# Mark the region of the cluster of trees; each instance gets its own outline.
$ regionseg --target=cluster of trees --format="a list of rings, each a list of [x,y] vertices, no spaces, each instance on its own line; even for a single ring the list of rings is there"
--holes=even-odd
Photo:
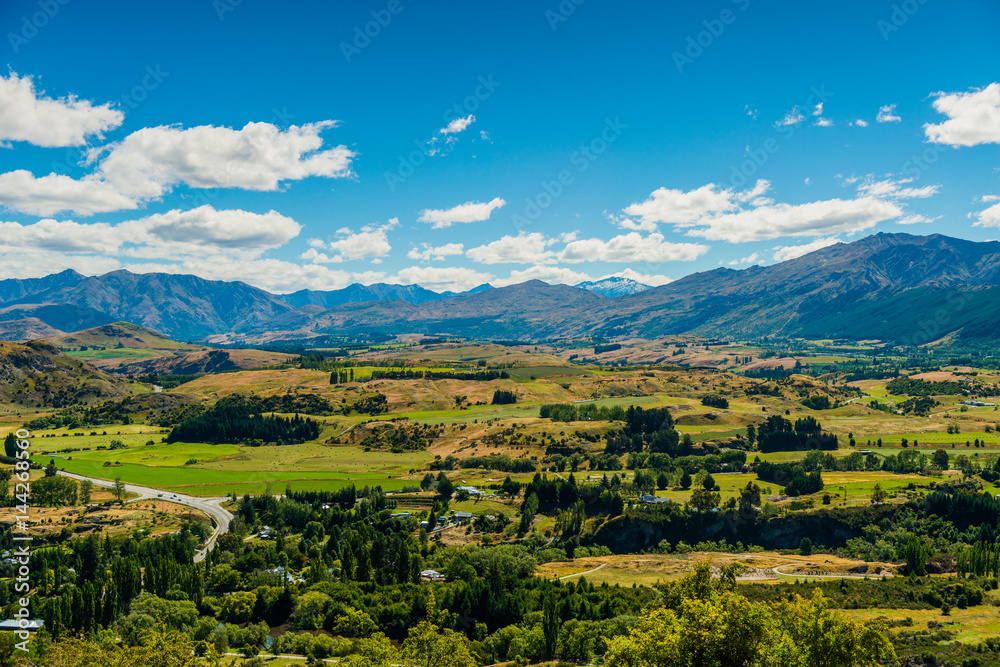
[[[167,443],[180,442],[241,443],[258,444],[269,442],[285,444],[295,444],[318,438],[320,429],[318,421],[296,415],[290,418],[262,414],[262,403],[259,397],[236,394],[219,400],[213,407],[194,417],[186,420],[172,429],[167,438]]]
[[[755,437],[758,448],[763,452],[815,450],[836,450],[838,446],[838,440],[836,435],[823,432],[821,425],[816,419],[810,416],[796,420],[794,424],[780,415],[772,415],[753,431],[748,430],[748,438],[752,441]]]
[[[366,395],[354,403],[344,410],[345,415],[353,411],[362,414],[374,415],[388,413],[388,401],[386,396],[378,391],[373,394]]]
[[[785,495],[792,496],[808,495],[822,490],[824,485],[820,470],[806,471],[805,467],[799,464],[791,463],[780,463],[762,462],[757,465],[756,472],[759,479],[783,486]]]
[[[713,394],[702,397],[701,401],[702,405],[722,409],[728,409],[729,405],[729,401],[725,397]]]
[[[492,454],[490,455],[462,458],[460,464],[462,468],[474,468],[489,469],[503,472],[514,473],[521,473],[534,472],[536,469],[536,462],[529,458],[513,458],[505,454]]]
[[[912,379],[908,377],[899,377],[887,383],[887,389],[890,394],[897,395],[905,395],[917,397],[927,397],[937,395],[958,395],[962,393],[962,387],[960,383],[953,381],[932,381],[917,379]]]
[[[507,390],[498,389],[494,391],[491,404],[496,405],[500,405],[513,404],[517,402],[517,396],[515,392]]]
[[[430,379],[434,380],[453,379],[465,381],[480,381],[485,382],[502,379],[510,379],[508,371],[490,369],[486,370],[466,371],[434,370],[420,370],[403,369],[399,370],[372,370],[371,379],[391,379],[395,380],[404,379]]]
[[[378,422],[373,428],[371,434],[364,437],[358,445],[363,448],[383,449],[388,448],[391,452],[418,451],[426,449],[439,435],[438,427],[429,425],[401,423],[394,423]]]

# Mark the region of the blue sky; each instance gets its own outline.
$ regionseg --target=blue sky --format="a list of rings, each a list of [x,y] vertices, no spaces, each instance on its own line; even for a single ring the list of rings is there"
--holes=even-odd
[[[209,278],[242,280],[275,291],[340,288],[355,281],[417,283],[438,290],[509,284],[533,278],[567,283],[619,274],[656,284],[714,267],[769,263],[876,232],[941,233],[980,241],[1000,237],[1000,7],[994,1],[812,3],[747,0],[694,3],[583,0],[447,2],[265,3],[258,0],[103,2],[100,10],[77,0],[9,0],[0,7],[0,48],[8,67],[0,86],[0,278],[37,276],[70,267],[92,275],[115,269],[193,273]]]

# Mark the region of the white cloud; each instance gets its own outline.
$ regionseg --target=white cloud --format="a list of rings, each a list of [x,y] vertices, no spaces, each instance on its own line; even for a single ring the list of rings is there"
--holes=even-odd
[[[992,83],[984,88],[964,93],[937,93],[933,106],[936,111],[947,116],[949,119],[939,124],[924,124],[924,131],[929,142],[954,146],[969,146],[1000,143],[1000,83]]]
[[[91,178],[77,180],[67,176],[54,173],[38,178],[25,170],[17,170],[0,174],[0,204],[14,211],[39,216],[51,216],[63,211],[71,211],[84,216],[113,211],[134,209],[138,206],[135,200],[120,193],[112,184]]]
[[[493,142],[488,132],[486,131],[480,131],[480,135],[481,139],[487,142],[492,144]]]
[[[426,209],[422,211],[418,220],[422,222],[432,223],[432,228],[437,229],[450,227],[452,224],[463,223],[481,222],[489,219],[492,212],[506,204],[504,199],[498,197],[486,203],[474,202],[468,202],[449,209],[436,210]]]
[[[674,243],[665,241],[662,234],[654,233],[644,237],[636,231],[614,237],[607,241],[595,238],[577,240],[570,243],[557,255],[561,262],[574,263],[589,261],[620,262],[652,262],[687,261],[695,259],[709,250],[709,246],[690,243]]]
[[[429,244],[424,243],[420,245],[422,249],[413,248],[407,253],[407,257],[411,259],[422,260],[444,260],[446,257],[460,255],[464,254],[464,246],[460,243],[451,243],[436,247],[433,247]]]
[[[905,213],[896,202],[904,199],[929,197],[936,193],[940,186],[934,185],[918,188],[899,186],[910,181],[875,180],[870,177],[859,189],[859,196],[850,200],[835,199],[792,205],[761,196],[771,188],[768,181],[759,179],[752,189],[736,191],[709,184],[687,193],[677,190],[658,189],[646,202],[632,205],[625,209],[625,214],[640,215],[646,223],[672,223],[677,230],[685,230],[687,235],[736,243],[770,239],[786,236],[815,236],[857,232],[870,228],[883,221],[901,217]],[[844,183],[856,182],[853,177]]]
[[[817,104],[814,106],[813,116],[821,116],[823,112],[823,108],[824,104],[825,103],[821,102]]]
[[[554,239],[547,239],[542,233],[526,233],[522,232],[516,236],[505,236],[488,244],[470,249],[464,254],[475,262],[486,264],[510,263],[529,264],[546,264],[554,262],[555,253],[545,248],[553,243]]]
[[[72,221],[59,222],[51,219],[44,219],[35,223],[25,225],[15,222],[0,222],[0,249],[7,251],[25,250],[30,251],[49,251],[61,253],[116,253],[121,245],[122,241],[115,228],[106,223],[83,224]]]
[[[109,104],[95,105],[89,101],[79,99],[72,95],[57,99],[44,97],[44,92],[36,90],[32,76],[20,77],[12,71],[7,78],[0,76],[0,141],[21,141],[44,147],[61,147],[83,145],[89,136],[101,137],[104,132],[118,127],[124,119],[124,114]]]
[[[794,246],[775,247],[773,250],[774,261],[781,262],[797,258],[820,249],[839,243],[839,239],[831,237],[821,238],[806,244]]]
[[[887,105],[881,106],[877,114],[876,120],[878,123],[897,122],[901,121],[901,117],[895,114],[896,104]]]
[[[759,111],[755,108],[750,108],[749,105],[745,105],[745,111],[747,115],[756,120]]]
[[[626,217],[616,218],[612,217],[613,223],[620,228],[635,231],[654,232],[658,230],[658,224],[649,218],[638,222]]]
[[[241,257],[255,257],[265,250],[280,247],[298,235],[302,227],[295,221],[272,210],[262,215],[242,210],[217,210],[208,205],[189,210],[173,210],[122,223],[114,229],[125,242],[141,246],[125,252],[131,256],[150,258],[170,258],[176,255],[203,256],[218,252],[228,252]]]
[[[910,178],[894,181],[890,179],[876,180],[870,176],[858,187],[858,191],[866,195],[878,197],[884,197],[894,199],[927,198],[936,194],[941,186],[936,184],[919,188],[907,187],[900,187],[901,184],[911,183],[914,179]]]
[[[469,115],[468,117],[455,119],[449,122],[447,126],[439,130],[440,134],[448,135],[461,133],[463,131],[476,120],[475,115]]]
[[[1000,228],[1000,203],[997,203],[978,213],[977,220],[973,226],[989,228]]]
[[[462,292],[492,281],[496,278],[492,274],[478,272],[472,269],[457,267],[422,267],[414,266],[401,269],[394,278],[387,279],[391,282],[397,282],[401,284],[418,284],[430,290],[439,292],[446,291]]]
[[[834,125],[833,121],[829,119],[825,118],[820,118],[816,121],[815,125],[821,127],[829,127]]]
[[[97,253],[154,259],[172,259],[184,256],[204,257],[218,253],[227,253],[237,259],[251,259],[270,249],[283,245],[298,234],[301,228],[297,222],[274,211],[258,214],[240,210],[216,210],[209,205],[186,211],[175,210],[113,225],[106,223],[83,223],[45,219],[28,225],[12,222],[0,222],[0,249],[30,251],[47,251],[65,253]]]
[[[628,206],[624,211],[626,215],[639,217],[642,223],[666,223],[681,224],[693,222],[708,214],[728,211],[735,208],[733,191],[729,189],[722,189],[714,184],[709,184],[688,192],[675,189],[660,188],[653,192],[646,201]],[[640,229],[652,231],[647,225]]]
[[[325,244],[321,239],[315,238],[309,238],[308,241],[308,245],[312,248],[321,248]]]
[[[792,205],[782,203],[743,210],[738,212],[700,220],[689,226],[688,235],[713,240],[723,240],[735,243],[765,240],[788,236],[809,236],[825,234],[851,233],[866,230],[883,221],[899,217],[903,212],[895,203],[872,197],[861,197],[853,200],[835,199]]]
[[[803,121],[805,117],[801,112],[797,106],[791,109],[783,118],[775,123],[777,127],[795,125]]]
[[[862,119],[858,119],[854,121],[853,121],[852,125],[863,128],[868,126],[869,124],[868,122]]]
[[[164,126],[140,129],[113,146],[99,163],[98,173],[123,193],[142,200],[159,197],[181,182],[191,188],[235,188],[260,191],[276,191],[282,181],[298,180],[313,176],[336,178],[349,176],[351,160],[355,154],[342,145],[322,151],[321,131],[337,126],[337,121],[323,121],[284,129],[269,123],[249,123],[240,130],[213,126],[201,126],[184,129],[177,126]],[[91,159],[97,159],[104,150],[92,152]]]
[[[755,252],[750,255],[743,257],[738,260],[734,259],[729,262],[728,265],[733,266],[741,265],[752,264],[758,263],[761,259],[759,252]]]
[[[39,250],[19,248],[15,250],[7,250],[4,244],[0,243],[0,279],[17,278],[33,278],[42,277],[68,269],[74,269],[86,275],[98,275],[123,268],[117,259],[100,255],[87,255],[57,252],[50,250]]]
[[[14,210],[37,215],[52,215],[60,211],[69,211],[82,215],[136,208],[142,202],[164,196],[180,183],[195,188],[234,188],[263,191],[276,191],[282,182],[316,176],[336,178],[349,176],[351,160],[355,154],[342,145],[322,151],[321,130],[337,125],[334,120],[283,129],[268,123],[249,123],[241,130],[210,126],[183,129],[175,126],[144,128],[109,146],[90,150],[87,163],[98,162],[96,170],[79,181],[56,174],[38,178],[23,170],[0,174],[0,203]]]
[[[911,214],[905,216],[897,221],[897,224],[906,225],[910,224],[929,223],[938,219],[942,216],[936,216],[932,218],[919,214]]]
[[[391,249],[386,232],[398,225],[398,218],[393,218],[383,225],[379,226],[367,225],[355,234],[351,229],[341,228],[337,233],[343,237],[329,243],[325,247],[337,253],[331,256],[318,251],[322,246],[310,248],[299,257],[310,260],[314,263],[339,263],[345,261],[364,259],[370,259],[377,260],[387,256]]]
[[[991,202],[1000,201],[1000,195],[985,195],[981,197],[977,200],[983,203],[987,203]]]

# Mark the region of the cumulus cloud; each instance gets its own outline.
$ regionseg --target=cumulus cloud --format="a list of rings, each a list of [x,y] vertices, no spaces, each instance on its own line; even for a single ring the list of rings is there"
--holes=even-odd
[[[1000,202],[985,209],[977,214],[977,219],[973,226],[988,228],[1000,228]]]
[[[858,119],[854,121],[853,121],[852,125],[863,128],[868,126],[869,124],[868,122],[862,119]]]
[[[783,118],[775,123],[777,127],[795,125],[803,121],[805,117],[801,112],[797,106],[791,109]]]
[[[475,122],[476,119],[474,115],[469,115],[468,117],[455,119],[448,123],[448,125],[438,131],[440,134],[449,135],[457,134],[462,132],[470,125]]]
[[[706,215],[732,210],[736,207],[732,190],[720,188],[714,184],[709,184],[688,192],[661,187],[652,193],[646,201],[628,206],[623,212],[628,216],[638,217],[641,224],[645,224],[643,231],[651,231],[656,227],[648,227],[653,223],[665,223],[682,224],[694,222]]]
[[[238,210],[216,210],[208,205],[187,211],[175,210],[113,225],[106,223],[83,223],[45,219],[32,224],[0,221],[0,246],[8,250],[19,249],[26,252],[45,251],[64,253],[99,253],[143,258],[170,259],[180,256],[203,256],[226,252],[235,258],[248,259],[260,255],[263,251],[281,246],[299,233],[302,225],[273,211],[261,214]]]
[[[475,262],[486,264],[510,263],[527,264],[548,264],[554,262],[555,253],[545,248],[556,241],[546,238],[542,233],[526,233],[522,232],[516,236],[505,236],[488,244],[470,249],[464,254]]]
[[[460,243],[451,243],[436,247],[424,243],[418,248],[413,248],[407,253],[407,257],[411,259],[430,261],[428,260],[443,260],[450,256],[460,255],[464,254],[464,246]]]
[[[124,114],[109,104],[94,105],[91,101],[79,99],[72,95],[56,99],[44,96],[44,91],[36,90],[34,81],[31,76],[20,77],[12,71],[7,77],[0,76],[0,141],[12,141],[25,142],[44,147],[61,147],[84,145],[89,136],[101,137],[104,132],[118,127],[124,119]]]
[[[895,109],[897,104],[882,105],[877,114],[876,120],[878,123],[897,122],[901,122],[901,117],[895,114]]]
[[[709,246],[690,243],[674,243],[666,241],[662,234],[654,233],[644,237],[636,231],[614,237],[606,241],[595,238],[577,240],[568,244],[557,256],[560,261],[568,263],[577,263],[587,261],[626,262],[644,262],[690,261],[697,258],[709,250]]]
[[[624,213],[640,216],[644,223],[667,223],[691,236],[737,243],[770,239],[786,236],[815,236],[857,232],[871,228],[880,222],[901,217],[905,213],[898,202],[905,199],[929,197],[936,193],[939,186],[934,185],[921,188],[901,187],[908,180],[869,180],[860,186],[859,196],[853,199],[833,199],[794,205],[776,202],[762,195],[770,189],[769,181],[760,180],[750,189],[738,191],[709,184],[687,193],[677,190],[659,189],[647,201],[627,207]]]
[[[39,216],[51,216],[63,211],[72,211],[83,216],[119,210],[128,210],[138,208],[138,202],[123,194],[111,184],[94,178],[75,179],[54,173],[38,178],[26,170],[16,170],[0,174],[0,204],[14,211]]]
[[[418,220],[422,222],[431,223],[434,229],[446,228],[458,223],[465,223],[482,222],[488,220],[493,211],[507,204],[504,199],[498,197],[488,202],[467,202],[449,209],[426,209],[421,212]]]
[[[781,262],[797,258],[820,249],[839,243],[839,239],[831,237],[821,238],[806,244],[791,246],[775,247],[773,250],[774,261]]]
[[[356,233],[349,229],[341,228],[337,233],[342,237],[327,244],[325,247],[335,252],[332,256],[318,251],[325,246],[312,247],[299,257],[317,263],[338,263],[351,260],[366,259],[378,260],[387,256],[391,248],[388,239],[387,232],[399,224],[398,218],[393,218],[383,225],[378,226],[370,225],[363,227]]]
[[[402,269],[389,281],[404,284],[418,284],[427,289],[438,292],[447,291],[461,292],[494,280],[496,276],[461,267],[422,267],[414,266]]]
[[[969,146],[1000,143],[1000,83],[992,83],[986,87],[963,93],[950,93],[938,92],[932,107],[949,119],[939,124],[924,124],[925,136],[930,142],[954,146]]]
[[[355,154],[344,146],[322,150],[322,130],[337,125],[334,120],[283,129],[268,123],[250,123],[240,130],[211,126],[202,126],[185,129],[173,125],[141,129],[117,143],[88,151],[88,164],[96,164],[95,170],[80,180],[54,174],[38,178],[23,170],[0,174],[0,204],[16,211],[38,215],[52,215],[63,210],[82,215],[137,208],[143,202],[161,197],[180,184],[193,188],[233,188],[262,191],[276,191],[282,182],[316,176],[339,178],[349,176],[351,161]]]
[[[276,293],[288,293],[302,289],[327,290],[340,289],[356,282],[378,282],[385,274],[368,272],[357,273],[331,269],[317,264],[303,264],[273,259],[241,260],[223,255],[187,259],[176,263],[144,263],[128,264],[123,267],[135,273],[159,272],[177,274],[194,274],[210,280],[239,281]]]

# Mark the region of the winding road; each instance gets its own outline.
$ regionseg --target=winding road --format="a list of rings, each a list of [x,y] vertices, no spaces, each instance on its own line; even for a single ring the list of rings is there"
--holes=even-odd
[[[180,494],[175,494],[162,490],[130,484],[125,484],[126,492],[138,494],[137,498],[133,498],[126,502],[133,502],[152,499],[175,503],[195,509],[208,515],[212,520],[215,530],[206,542],[204,547],[195,553],[194,561],[199,562],[203,561],[207,553],[213,546],[219,535],[226,532],[233,517],[229,511],[221,507],[221,503],[226,501],[229,497],[213,498],[202,498]],[[89,480],[95,485],[104,488],[110,488],[114,485],[113,481],[84,476],[60,470],[56,474],[80,481]]]

